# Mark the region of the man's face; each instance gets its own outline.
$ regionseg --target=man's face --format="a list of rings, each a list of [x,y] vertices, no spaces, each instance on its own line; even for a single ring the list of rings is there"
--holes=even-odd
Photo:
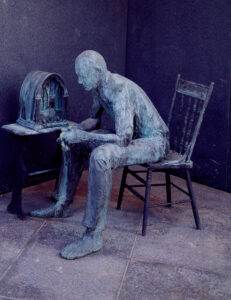
[[[77,63],[75,67],[75,70],[78,77],[78,83],[82,85],[86,91],[89,91],[98,87],[100,73],[92,66],[87,65],[89,64],[85,64]]]

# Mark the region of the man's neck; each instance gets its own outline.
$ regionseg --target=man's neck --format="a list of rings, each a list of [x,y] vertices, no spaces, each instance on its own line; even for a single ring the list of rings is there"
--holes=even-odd
[[[100,83],[98,87],[99,90],[101,90],[106,86],[108,81],[111,74],[110,71],[107,70],[104,74],[102,74],[101,82]]]

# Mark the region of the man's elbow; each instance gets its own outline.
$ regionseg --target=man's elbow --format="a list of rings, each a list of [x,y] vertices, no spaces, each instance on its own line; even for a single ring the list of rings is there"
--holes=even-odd
[[[129,145],[132,139],[132,135],[130,134],[126,134],[126,135],[122,137],[120,143],[122,147],[125,147]]]

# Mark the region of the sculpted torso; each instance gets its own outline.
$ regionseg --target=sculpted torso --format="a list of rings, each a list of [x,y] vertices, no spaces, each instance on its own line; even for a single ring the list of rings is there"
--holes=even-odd
[[[166,137],[168,133],[168,129],[149,98],[141,88],[133,82],[123,76],[106,71],[103,79],[100,85],[96,88],[92,90],[93,103],[91,113],[91,118],[81,123],[86,125],[82,130],[87,130],[94,129],[94,125],[95,125],[94,120],[100,120],[103,110],[115,121],[115,130],[116,134],[97,134],[79,130],[81,126],[74,129],[71,132],[63,133],[61,138],[63,149],[68,145],[87,140],[100,144],[103,143],[115,143],[121,146],[126,146],[130,143],[132,139],[143,138],[149,138],[161,135]],[[92,128],[88,127],[90,123],[94,124]],[[87,83],[84,84],[85,88],[88,88]]]
[[[93,94],[94,100],[99,103],[115,122],[116,135],[122,137],[126,134],[131,138],[139,138],[152,137],[161,134],[167,134],[168,129],[145,92],[136,84],[128,79],[120,75],[111,73],[107,71],[106,78],[99,90],[94,91]]]

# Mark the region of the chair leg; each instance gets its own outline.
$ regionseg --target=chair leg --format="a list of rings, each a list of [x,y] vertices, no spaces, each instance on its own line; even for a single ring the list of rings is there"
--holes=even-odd
[[[121,183],[119,195],[117,205],[117,209],[120,209],[121,207],[123,195],[124,190],[127,176],[128,172],[128,167],[126,167],[128,166],[124,167],[123,172]]]
[[[167,203],[168,203],[167,207],[171,207],[171,189],[170,176],[170,172],[167,170],[165,174],[166,178],[166,187]]]
[[[146,235],[147,219],[148,215],[148,211],[150,195],[151,186],[152,176],[152,170],[148,168],[146,181],[145,198],[143,214],[143,218],[142,235],[144,236]]]
[[[191,177],[188,169],[186,169],[186,175],[187,183],[189,194],[191,200],[191,204],[195,221],[196,227],[196,229],[201,229],[200,220],[198,211],[195,199],[193,190],[191,181]]]

